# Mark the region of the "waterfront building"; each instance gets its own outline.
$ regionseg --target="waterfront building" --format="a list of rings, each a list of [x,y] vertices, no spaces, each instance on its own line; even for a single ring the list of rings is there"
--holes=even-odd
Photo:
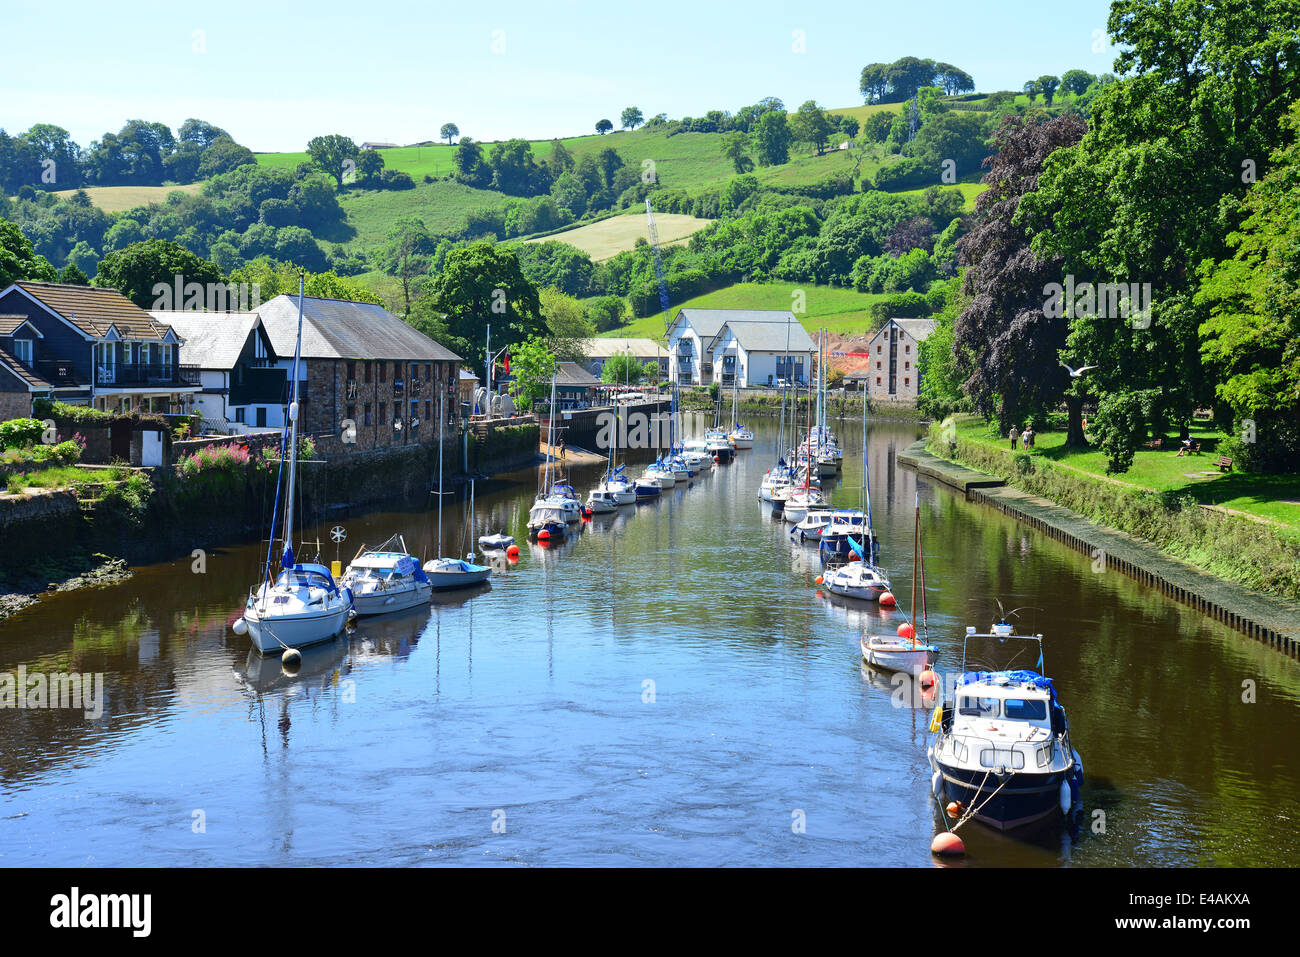
[[[874,401],[903,404],[915,404],[920,392],[919,348],[921,343],[934,331],[936,324],[932,318],[891,318],[870,340],[868,349],[869,357],[866,379],[868,396]]]
[[[817,346],[792,312],[785,310],[734,310],[689,308],[680,310],[669,327],[667,338],[670,370],[673,377],[680,385],[708,385],[715,381],[729,388],[733,383],[743,387],[774,387],[783,384],[807,384]]]

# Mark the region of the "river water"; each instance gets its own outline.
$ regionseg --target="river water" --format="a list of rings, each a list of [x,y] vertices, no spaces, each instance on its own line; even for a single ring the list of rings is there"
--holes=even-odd
[[[776,424],[760,422],[755,450],[657,501],[594,520],[562,547],[527,545],[524,524],[537,482],[532,470],[479,484],[474,534],[465,531],[466,502],[450,502],[443,513],[446,551],[463,553],[480,533],[508,529],[524,554],[481,592],[437,599],[431,610],[364,622],[334,644],[310,651],[293,678],[230,631],[265,546],[243,545],[149,567],[115,587],[54,596],[0,625],[0,671],[104,673],[104,715],[58,710],[0,710],[0,863],[7,865],[935,865],[928,846],[939,824],[926,761],[928,711],[859,661],[862,631],[894,631],[910,598],[915,493],[921,500],[930,637],[941,647],[937,671],[957,671],[966,624],[988,628],[999,600],[1021,611],[1019,630],[1045,634],[1046,672],[1055,678],[1085,770],[1083,827],[1009,838],[972,823],[964,828],[969,866],[1300,865],[1300,665],[1111,570],[1094,573],[1092,559],[894,464],[918,433],[908,425],[872,423],[868,445],[874,518],[901,607],[893,612],[819,595],[817,549],[794,546],[755,494],[777,446]],[[432,554],[436,522],[431,510],[338,518],[313,531],[335,558],[328,528],[346,526],[340,558],[400,530],[416,554]],[[838,425],[847,452],[835,503],[856,507],[860,482],[860,423]],[[602,469],[572,472],[583,495]]]

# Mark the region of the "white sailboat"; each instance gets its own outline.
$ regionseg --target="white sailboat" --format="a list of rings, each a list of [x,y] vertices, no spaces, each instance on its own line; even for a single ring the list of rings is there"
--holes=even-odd
[[[288,408],[288,478],[283,488],[277,481],[277,501],[269,537],[265,579],[256,591],[250,590],[243,615],[231,625],[236,634],[248,634],[256,651],[263,654],[283,652],[286,659],[300,658],[297,648],[332,639],[343,629],[352,606],[352,594],[335,583],[329,570],[320,562],[301,563],[296,560],[293,547],[295,490],[298,453],[298,389],[301,352],[304,279],[300,274],[299,313]],[[285,500],[281,551],[278,576],[271,565],[276,537],[275,517],[278,512],[278,497],[283,489]],[[286,452],[282,446],[280,470],[283,474]]]
[[[535,502],[530,511],[527,525],[529,536],[544,542],[561,540],[567,536],[572,502],[568,500],[550,497],[553,458],[548,451],[546,463]],[[556,380],[553,375],[550,404],[551,414],[548,419],[547,449],[553,448],[554,410],[556,406]]]
[[[910,620],[899,628],[897,635],[864,635],[860,642],[863,659],[869,664],[878,668],[918,675],[929,667],[938,648],[928,643],[928,616],[926,612],[925,586],[919,503],[919,491],[916,495],[915,519],[914,570],[910,614]],[[918,638],[914,622],[918,582],[920,588],[923,625],[925,640]]]
[[[423,567],[433,590],[437,591],[468,587],[485,581],[491,576],[491,567],[480,565],[468,560],[448,557],[436,557],[425,563]],[[444,395],[439,396],[439,469],[437,550],[441,552],[442,546],[443,446],[441,430],[445,422],[444,411]]]

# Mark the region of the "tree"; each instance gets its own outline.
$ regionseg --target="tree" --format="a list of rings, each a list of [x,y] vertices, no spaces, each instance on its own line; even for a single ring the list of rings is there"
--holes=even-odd
[[[152,238],[109,253],[100,261],[94,286],[115,288],[142,309],[154,309],[159,296],[154,287],[160,284],[173,291],[179,282],[182,289],[193,283],[203,285],[224,282],[220,268],[173,242]],[[182,303],[174,303],[172,308],[182,308]]]
[[[484,160],[482,147],[470,137],[462,137],[456,149],[455,158],[456,172],[455,179],[462,184],[478,188],[486,188],[492,181],[492,168]]]
[[[197,178],[206,179],[229,172],[241,166],[256,165],[256,158],[252,151],[226,136],[219,136],[203,153],[196,172]]]
[[[80,179],[79,162],[81,149],[71,138],[67,130],[51,124],[37,124],[22,134],[21,139],[29,145],[42,164],[42,172],[48,169],[54,177],[52,184],[61,189],[78,186]],[[54,165],[49,167],[51,161]]]
[[[747,153],[750,141],[748,136],[744,133],[739,131],[733,131],[723,135],[720,148],[720,152],[730,160],[737,174],[745,174],[753,168],[754,163]]]
[[[870,104],[883,102],[889,92],[888,65],[883,63],[873,63],[863,67],[860,78],[860,91],[866,103]]]
[[[868,142],[883,143],[887,140],[894,117],[894,114],[883,110],[870,114],[867,118],[863,131]]]
[[[1023,91],[1028,97],[1031,104],[1034,102],[1039,92],[1038,82],[1037,80],[1026,81],[1023,87]]]
[[[378,150],[371,149],[362,150],[357,160],[356,171],[358,180],[368,185],[375,185],[380,182],[385,166],[384,159]]]
[[[57,274],[53,266],[42,256],[36,254],[31,243],[13,223],[0,218],[0,288],[4,288],[18,280],[57,282]]]
[[[550,171],[535,161],[530,143],[522,138],[514,138],[501,143],[494,144],[491,149],[489,161],[492,171],[492,187],[514,196],[532,196],[547,192],[551,185]]]
[[[931,60],[908,56],[899,59],[889,66],[886,70],[890,88],[890,99],[900,102],[911,99],[921,87],[934,85],[936,73],[936,64]]]
[[[517,257],[507,249],[483,240],[455,248],[448,253],[442,269],[430,284],[428,293],[413,304],[413,310],[420,301],[427,299],[429,310],[444,316],[448,335],[476,344],[484,343],[487,323],[492,324],[492,340],[497,346],[521,342],[532,336],[543,337],[549,332],[540,310],[540,301],[537,289],[523,274]],[[481,355],[480,350],[460,353],[466,357]],[[482,374],[481,360],[475,360],[477,371]]]
[[[780,165],[786,163],[789,157],[789,148],[793,138],[785,113],[769,112],[762,115],[755,123],[751,137],[751,143],[761,165]]]
[[[1064,73],[1059,84],[1061,92],[1080,97],[1097,78],[1090,73],[1080,69],[1073,69]]]
[[[199,119],[189,118],[179,127],[177,139],[179,144],[192,144],[202,150],[206,150],[220,138],[233,139],[225,130]]]
[[[595,129],[597,133],[603,135],[613,129],[613,124],[609,119],[601,118],[595,125]]]
[[[583,361],[586,357],[586,340],[594,336],[594,330],[583,305],[579,300],[554,288],[543,288],[539,293],[540,309],[549,331],[546,342],[549,350],[559,361]]]
[[[440,138],[445,139],[450,146],[452,139],[460,135],[459,127],[454,123],[449,122],[442,125],[440,132]]]
[[[343,187],[343,179],[346,169],[345,163],[349,160],[355,161],[360,151],[355,142],[349,137],[337,134],[314,137],[307,145],[307,152],[317,167],[332,177],[341,191]]]
[[[548,163],[557,179],[562,174],[570,171],[574,168],[575,162],[571,153],[558,138],[551,142],[551,152]]]
[[[802,104],[797,111],[791,124],[793,134],[798,139],[813,145],[818,156],[824,152],[834,128],[827,113],[812,99]]]
[[[641,383],[645,375],[645,366],[628,352],[614,354],[603,365],[601,369],[601,381],[608,384],[636,385]]]
[[[413,279],[428,272],[428,258],[434,251],[435,243],[423,221],[416,217],[404,217],[398,219],[390,229],[384,246],[379,250],[377,260],[379,264],[385,271],[401,279],[403,294],[404,314],[409,314],[412,300],[411,289]]]
[[[950,96],[974,91],[976,87],[973,78],[966,72],[950,64],[941,62],[935,64],[934,82],[943,89],[946,94]]]
[[[1036,87],[1039,93],[1043,95],[1046,105],[1050,107],[1052,104],[1057,90],[1060,85],[1060,79],[1053,75],[1044,75],[1039,77],[1036,83]]]
[[[838,114],[830,118],[832,122],[840,132],[851,140],[858,135],[861,128],[859,121],[853,116],[846,114]]]
[[[90,281],[86,274],[73,263],[69,262],[59,274],[59,282],[63,284],[86,286],[90,286]]]
[[[510,352],[512,381],[510,391],[518,407],[529,410],[537,402],[549,396],[551,380],[556,370],[556,360],[540,337],[531,337],[525,341],[513,346]]]
[[[967,378],[963,387],[978,411],[987,416],[997,415],[1000,431],[1023,423],[1023,418],[1061,400],[1068,380],[1058,361],[1068,333],[1066,320],[1045,307],[1044,292],[1048,284],[1060,278],[1060,259],[1037,255],[1030,248],[1031,235],[1016,217],[1023,197],[1034,189],[1047,157],[1056,149],[1076,143],[1085,131],[1084,122],[1075,115],[1052,118],[1007,116],[993,137],[997,152],[985,162],[989,170],[982,180],[988,187],[976,201],[977,222],[959,244],[961,263],[967,267],[962,292],[970,301],[954,323],[954,348]],[[1072,421],[1078,410],[1071,406]]]
[[[623,129],[628,130],[634,129],[638,126],[643,124],[644,118],[640,110],[633,106],[623,109],[621,116],[621,125]]]

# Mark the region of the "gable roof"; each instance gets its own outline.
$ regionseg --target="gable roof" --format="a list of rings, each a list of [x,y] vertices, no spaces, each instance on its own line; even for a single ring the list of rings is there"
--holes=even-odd
[[[150,314],[158,321],[171,327],[184,341],[180,348],[179,362],[205,369],[229,370],[234,368],[251,332],[262,324],[258,312],[241,313],[183,311],[155,311]]]
[[[708,342],[708,348],[711,352],[717,345],[725,330],[730,330],[742,349],[747,351],[804,353],[816,351],[816,347],[810,335],[791,313],[772,312],[765,314],[776,318],[754,320],[748,319],[729,319]]]
[[[379,305],[340,300],[304,297],[302,357],[314,359],[361,359],[439,361],[462,361],[460,357],[446,349]],[[280,295],[260,307],[258,313],[277,355],[287,358],[294,356],[297,329],[298,301],[296,296]]]
[[[936,320],[929,318],[891,318],[872,338],[873,342],[883,334],[889,327],[891,323],[897,326],[917,342],[924,341],[935,329],[937,325]]]
[[[599,337],[583,340],[583,354],[590,358],[599,358],[606,359],[630,351],[633,356],[654,356],[658,358],[668,358],[668,352],[661,344],[650,338]]]
[[[21,315],[0,315],[0,336],[13,336],[24,324],[39,338],[44,339],[43,334],[35,326],[31,324],[26,316]]]
[[[556,369],[556,377],[557,385],[564,386],[583,386],[598,385],[602,382],[577,362],[557,362]]]
[[[88,338],[103,339],[113,327],[122,338],[161,341],[167,336],[168,328],[155,321],[153,317],[115,289],[75,285],[24,281],[17,281],[13,286],[71,324]]]
[[[28,391],[47,391],[53,388],[52,384],[23,365],[16,356],[0,346],[0,368],[3,368],[27,385]]]

